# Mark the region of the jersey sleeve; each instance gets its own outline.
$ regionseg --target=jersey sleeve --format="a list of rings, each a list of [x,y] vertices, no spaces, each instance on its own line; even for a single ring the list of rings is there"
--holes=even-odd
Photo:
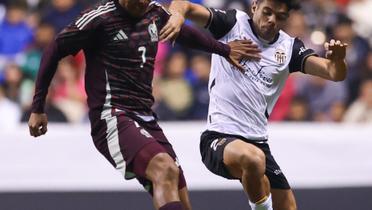
[[[231,50],[229,46],[230,45],[225,44],[214,39],[210,34],[206,33],[204,33],[196,29],[186,25],[184,25],[181,29],[180,33],[176,41],[178,43],[189,48],[199,50],[210,53],[215,53],[222,56],[226,58],[228,58]]]
[[[293,46],[292,54],[291,59],[289,65],[289,72],[291,73],[295,72],[300,71],[304,73],[304,66],[306,59],[310,56],[318,56],[314,51],[314,50],[306,48],[304,44],[300,39],[296,38],[295,38]]]
[[[156,7],[159,18],[159,23],[158,27],[160,30],[165,26],[169,19],[171,15],[171,14],[161,3],[154,1],[153,0],[150,4],[150,6]]]
[[[210,18],[205,28],[207,28],[217,40],[225,36],[233,28],[237,21],[237,20],[236,16],[237,12],[236,10],[225,10],[227,11],[211,8],[207,8],[210,12]]]
[[[54,75],[56,71],[59,61],[63,58],[69,55],[73,55],[77,54],[80,50],[85,49],[89,49],[89,47],[94,46],[96,33],[98,29],[99,25],[99,18],[93,16],[85,15],[94,13],[84,13],[74,22],[62,30],[62,32],[58,34],[54,41],[44,50],[40,65],[36,82],[35,87],[35,94],[33,100],[31,111],[34,113],[44,113],[45,99],[47,95],[49,86]]]

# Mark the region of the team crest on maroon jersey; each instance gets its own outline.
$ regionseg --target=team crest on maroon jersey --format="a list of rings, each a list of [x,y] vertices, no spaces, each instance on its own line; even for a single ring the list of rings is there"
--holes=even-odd
[[[275,53],[275,58],[278,64],[284,64],[286,61],[286,55],[284,50],[278,49],[277,49]]]
[[[148,30],[149,33],[151,38],[151,42],[157,42],[158,40],[158,31],[155,21],[155,19],[152,24],[149,25]]]

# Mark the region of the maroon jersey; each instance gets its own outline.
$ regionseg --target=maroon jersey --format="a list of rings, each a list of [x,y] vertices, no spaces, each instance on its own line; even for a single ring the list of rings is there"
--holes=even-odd
[[[131,17],[116,0],[104,0],[92,8],[82,13],[80,17],[61,32],[56,39],[58,51],[63,56],[76,53],[83,48],[86,58],[86,70],[85,81],[88,98],[88,105],[90,109],[115,108],[121,110],[135,112],[146,115],[151,114],[151,107],[154,101],[151,88],[153,75],[154,61],[157,52],[158,38],[158,32],[167,20],[169,15],[158,3],[151,3],[144,18],[138,19]],[[45,98],[44,94],[41,97]]]
[[[104,117],[110,115],[112,111],[122,111],[139,116],[153,116],[152,107],[154,100],[152,93],[152,84],[154,64],[158,43],[158,33],[171,15],[157,2],[151,2],[145,15],[140,18],[134,18],[115,0],[103,0],[92,8],[84,12],[71,24],[62,31],[51,45],[44,53],[36,85],[36,89],[32,111],[38,113],[43,112],[45,99],[50,82],[54,74],[59,60],[68,55],[74,55],[82,49],[85,53],[86,61],[85,87],[88,97],[88,105],[90,109],[90,117]],[[182,43],[197,49],[202,47],[205,51],[214,52],[227,56],[229,52],[229,48],[203,34],[199,34],[192,30],[183,30],[178,40]],[[92,113],[101,113],[101,116],[93,116]],[[200,37],[199,43],[196,37]]]

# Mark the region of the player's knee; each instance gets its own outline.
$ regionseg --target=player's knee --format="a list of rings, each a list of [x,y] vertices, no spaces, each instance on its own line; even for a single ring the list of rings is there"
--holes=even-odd
[[[265,162],[265,154],[259,149],[255,149],[255,150],[247,152],[242,153],[239,158],[239,161],[241,165],[243,171],[247,171],[251,173],[254,172],[260,173],[264,173],[266,165]]]
[[[161,154],[156,155],[151,162],[151,166],[148,166],[153,170],[149,173],[151,173],[150,178],[154,183],[167,182],[172,182],[178,180],[179,173],[179,169],[175,163],[175,162],[168,154],[164,153],[159,153]]]

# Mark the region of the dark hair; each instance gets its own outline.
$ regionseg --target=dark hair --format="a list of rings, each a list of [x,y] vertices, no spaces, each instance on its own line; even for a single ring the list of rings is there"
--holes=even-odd
[[[289,12],[291,10],[296,10],[300,9],[300,5],[298,1],[299,0],[274,0],[272,1],[276,1],[282,3],[284,3],[287,7]],[[260,2],[264,0],[262,0],[257,0],[257,2]]]
[[[7,6],[7,9],[15,9],[26,10],[24,11],[28,10],[28,6],[27,1],[23,0],[13,0],[9,2],[8,2],[6,6]]]
[[[340,13],[337,17],[337,25],[352,25],[353,23],[353,22],[348,16],[341,14]]]

